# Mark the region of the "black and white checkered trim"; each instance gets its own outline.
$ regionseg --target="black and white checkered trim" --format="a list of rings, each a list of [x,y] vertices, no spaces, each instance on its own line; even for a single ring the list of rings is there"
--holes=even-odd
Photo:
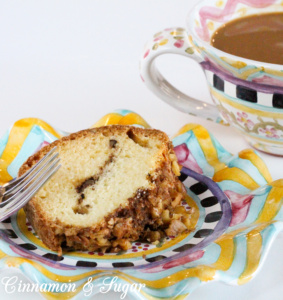
[[[205,71],[209,84],[219,91],[223,92],[229,96],[236,99],[240,99],[252,103],[254,103],[265,106],[279,109],[283,109],[283,93],[275,93],[267,92],[259,89],[253,89],[249,87],[245,86],[245,83],[241,84],[235,84],[226,80],[225,80],[218,75],[209,70],[205,70]]]
[[[198,181],[191,177],[187,177],[183,182],[184,185],[200,199],[200,203],[205,210],[205,218],[203,223],[199,229],[195,233],[193,238],[188,242],[194,245],[198,244],[207,237],[213,233],[215,228],[222,216],[222,210],[220,204],[218,200],[204,183]]]

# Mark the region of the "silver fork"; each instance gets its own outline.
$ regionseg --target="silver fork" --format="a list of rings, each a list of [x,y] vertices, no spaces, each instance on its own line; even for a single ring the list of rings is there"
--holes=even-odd
[[[20,177],[14,179],[0,187],[0,222],[1,222],[16,212],[24,206],[35,194],[51,177],[56,172],[57,172],[61,165],[59,164],[60,158],[58,157],[59,153],[56,151],[56,147],[55,147],[49,152],[27,172]]]

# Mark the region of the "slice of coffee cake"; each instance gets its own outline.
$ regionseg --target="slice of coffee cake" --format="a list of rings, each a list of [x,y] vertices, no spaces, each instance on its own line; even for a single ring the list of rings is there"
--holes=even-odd
[[[151,242],[157,241],[165,235],[176,235],[190,229],[190,216],[180,204],[184,196],[184,189],[177,176],[180,172],[172,144],[166,134],[157,130],[140,128],[128,126],[113,125],[78,132],[54,142],[43,148],[27,160],[18,172],[20,176],[29,169],[53,147],[57,146],[62,165],[58,172],[40,190],[29,202],[24,208],[29,221],[43,242],[51,249],[60,253],[62,244],[79,250],[115,252],[130,249],[132,241],[142,239]]]

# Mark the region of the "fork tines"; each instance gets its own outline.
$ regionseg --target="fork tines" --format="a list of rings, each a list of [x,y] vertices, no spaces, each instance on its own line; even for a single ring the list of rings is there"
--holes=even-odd
[[[0,222],[7,218],[17,211],[27,203],[35,194],[61,166],[59,163],[60,159],[58,156],[60,154],[56,151],[56,147],[55,147],[49,152],[37,163],[27,172],[19,178],[13,180],[10,187],[9,183],[4,185],[3,187],[5,191],[2,198],[2,202],[0,204]]]

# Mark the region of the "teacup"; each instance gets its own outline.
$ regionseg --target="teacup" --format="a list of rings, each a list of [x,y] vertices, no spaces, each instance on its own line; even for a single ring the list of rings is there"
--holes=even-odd
[[[187,30],[180,28],[168,28],[155,34],[147,44],[141,59],[141,76],[147,86],[158,96],[171,105],[179,110],[220,123],[230,124],[242,133],[248,142],[255,148],[265,152],[283,156],[283,65],[270,64],[247,59],[229,54],[214,48],[210,43],[211,35],[222,25],[234,19],[254,14],[283,11],[282,0],[248,0],[244,1],[238,0],[203,0],[190,12],[187,18]],[[207,81],[214,104],[210,104],[194,99],[178,90],[165,80],[156,67],[155,60],[159,55],[168,53],[179,54],[189,57],[199,62],[206,75]]]

